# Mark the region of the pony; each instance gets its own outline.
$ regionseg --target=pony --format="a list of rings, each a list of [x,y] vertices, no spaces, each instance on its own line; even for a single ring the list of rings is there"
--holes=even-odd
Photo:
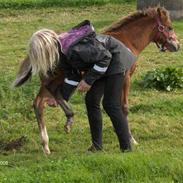
[[[134,55],[138,57],[141,52],[153,41],[161,51],[167,51],[174,52],[179,50],[179,42],[175,33],[173,29],[169,14],[167,10],[160,7],[150,8],[142,11],[137,11],[122,19],[114,23],[103,31],[101,32],[104,34],[113,36],[124,44],[131,50]],[[54,77],[45,78],[40,75],[41,84],[39,92],[34,100],[33,105],[39,128],[44,152],[46,154],[50,154],[49,143],[49,139],[44,119],[44,110],[48,104],[48,106],[56,106],[60,105],[64,112],[67,118],[64,128],[67,133],[70,132],[74,114],[67,102],[62,98],[61,94],[56,93],[54,92],[58,87],[62,85],[64,81],[64,70],[56,70]],[[16,79],[13,83],[14,87],[18,87],[24,84],[32,75],[32,69],[30,61],[28,55],[22,62],[19,69]],[[136,62],[125,74],[125,80],[123,85],[121,101],[122,105],[122,109],[127,117],[128,113],[128,98],[130,83],[130,79],[136,68]],[[48,91],[45,86],[48,82],[51,85],[53,92]],[[131,139],[133,143],[137,143],[133,137],[131,134]]]

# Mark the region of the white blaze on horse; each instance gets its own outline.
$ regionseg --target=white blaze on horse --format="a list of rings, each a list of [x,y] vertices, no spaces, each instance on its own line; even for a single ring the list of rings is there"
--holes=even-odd
[[[149,43],[153,42],[163,51],[170,50],[168,51],[174,52],[179,50],[179,43],[177,39],[176,35],[173,29],[172,24],[168,12],[163,8],[157,7],[159,8],[151,8],[144,11],[138,11],[119,21],[113,24],[106,29],[103,33],[104,34],[110,35],[121,41],[127,47],[132,51],[134,55],[138,56],[144,49]],[[47,103],[50,106],[55,106],[60,105],[64,111],[67,118],[65,126],[66,133],[67,131],[68,133],[73,122],[73,112],[67,103],[62,97],[60,93],[59,94],[54,92],[58,86],[62,85],[64,81],[64,70],[56,70],[54,77],[48,78],[40,76],[41,82],[41,86],[38,94],[34,101],[34,106],[35,112],[39,127],[44,151],[46,154],[50,154],[49,146],[48,142],[49,140],[45,124],[43,117],[43,111]],[[54,69],[59,57],[58,50],[58,40],[54,38],[57,37],[53,31],[53,39],[47,39],[46,34],[40,36],[44,37],[45,42],[40,42],[39,37],[36,37],[37,44],[30,46],[31,50],[29,50],[29,56],[23,61],[21,65],[14,84],[15,87],[21,86],[23,84],[35,73],[39,72],[40,68],[45,71],[42,75],[46,75],[46,71],[50,68]],[[127,116],[128,112],[128,97],[130,78],[136,67],[135,63],[131,68],[131,69],[126,72],[124,85],[123,85],[121,102],[122,104],[122,109]],[[40,54],[43,54],[37,52],[36,48],[38,45],[47,50],[47,58],[40,61]],[[51,92],[46,89],[45,84],[49,82],[52,85],[53,91]],[[54,47],[50,48],[46,47],[46,42],[51,40],[54,44]],[[136,142],[132,136],[132,140],[135,144]],[[31,39],[35,39],[34,34]],[[46,60],[51,60],[54,62],[49,62]],[[34,56],[36,52],[37,56],[33,57]],[[41,62],[45,64],[40,65]],[[30,40],[30,44],[33,42]],[[34,54],[30,53],[34,52]]]

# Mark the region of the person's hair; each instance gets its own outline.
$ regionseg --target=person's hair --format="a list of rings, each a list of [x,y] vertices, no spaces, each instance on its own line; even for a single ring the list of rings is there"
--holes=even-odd
[[[40,74],[46,77],[47,77],[48,71],[50,71],[52,72],[55,68],[59,60],[59,49],[58,51],[59,43],[58,36],[54,31],[47,29],[41,29],[33,34],[29,41],[28,46],[28,54],[32,68],[32,73],[33,75],[38,74]]]

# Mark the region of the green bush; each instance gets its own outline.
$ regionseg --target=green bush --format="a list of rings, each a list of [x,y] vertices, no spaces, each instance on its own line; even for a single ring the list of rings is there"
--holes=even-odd
[[[155,89],[170,91],[176,88],[183,88],[183,68],[171,68],[167,67],[169,68],[160,69],[156,69],[152,71],[147,72],[147,73],[143,78],[142,82],[141,83],[144,88],[157,88]]]

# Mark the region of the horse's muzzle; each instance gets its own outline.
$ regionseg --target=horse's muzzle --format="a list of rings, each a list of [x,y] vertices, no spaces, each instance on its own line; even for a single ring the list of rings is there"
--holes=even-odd
[[[174,41],[170,40],[171,41],[167,41],[167,43],[165,45],[166,50],[170,51],[171,52],[175,52],[179,51],[180,47],[180,45],[178,41]]]

